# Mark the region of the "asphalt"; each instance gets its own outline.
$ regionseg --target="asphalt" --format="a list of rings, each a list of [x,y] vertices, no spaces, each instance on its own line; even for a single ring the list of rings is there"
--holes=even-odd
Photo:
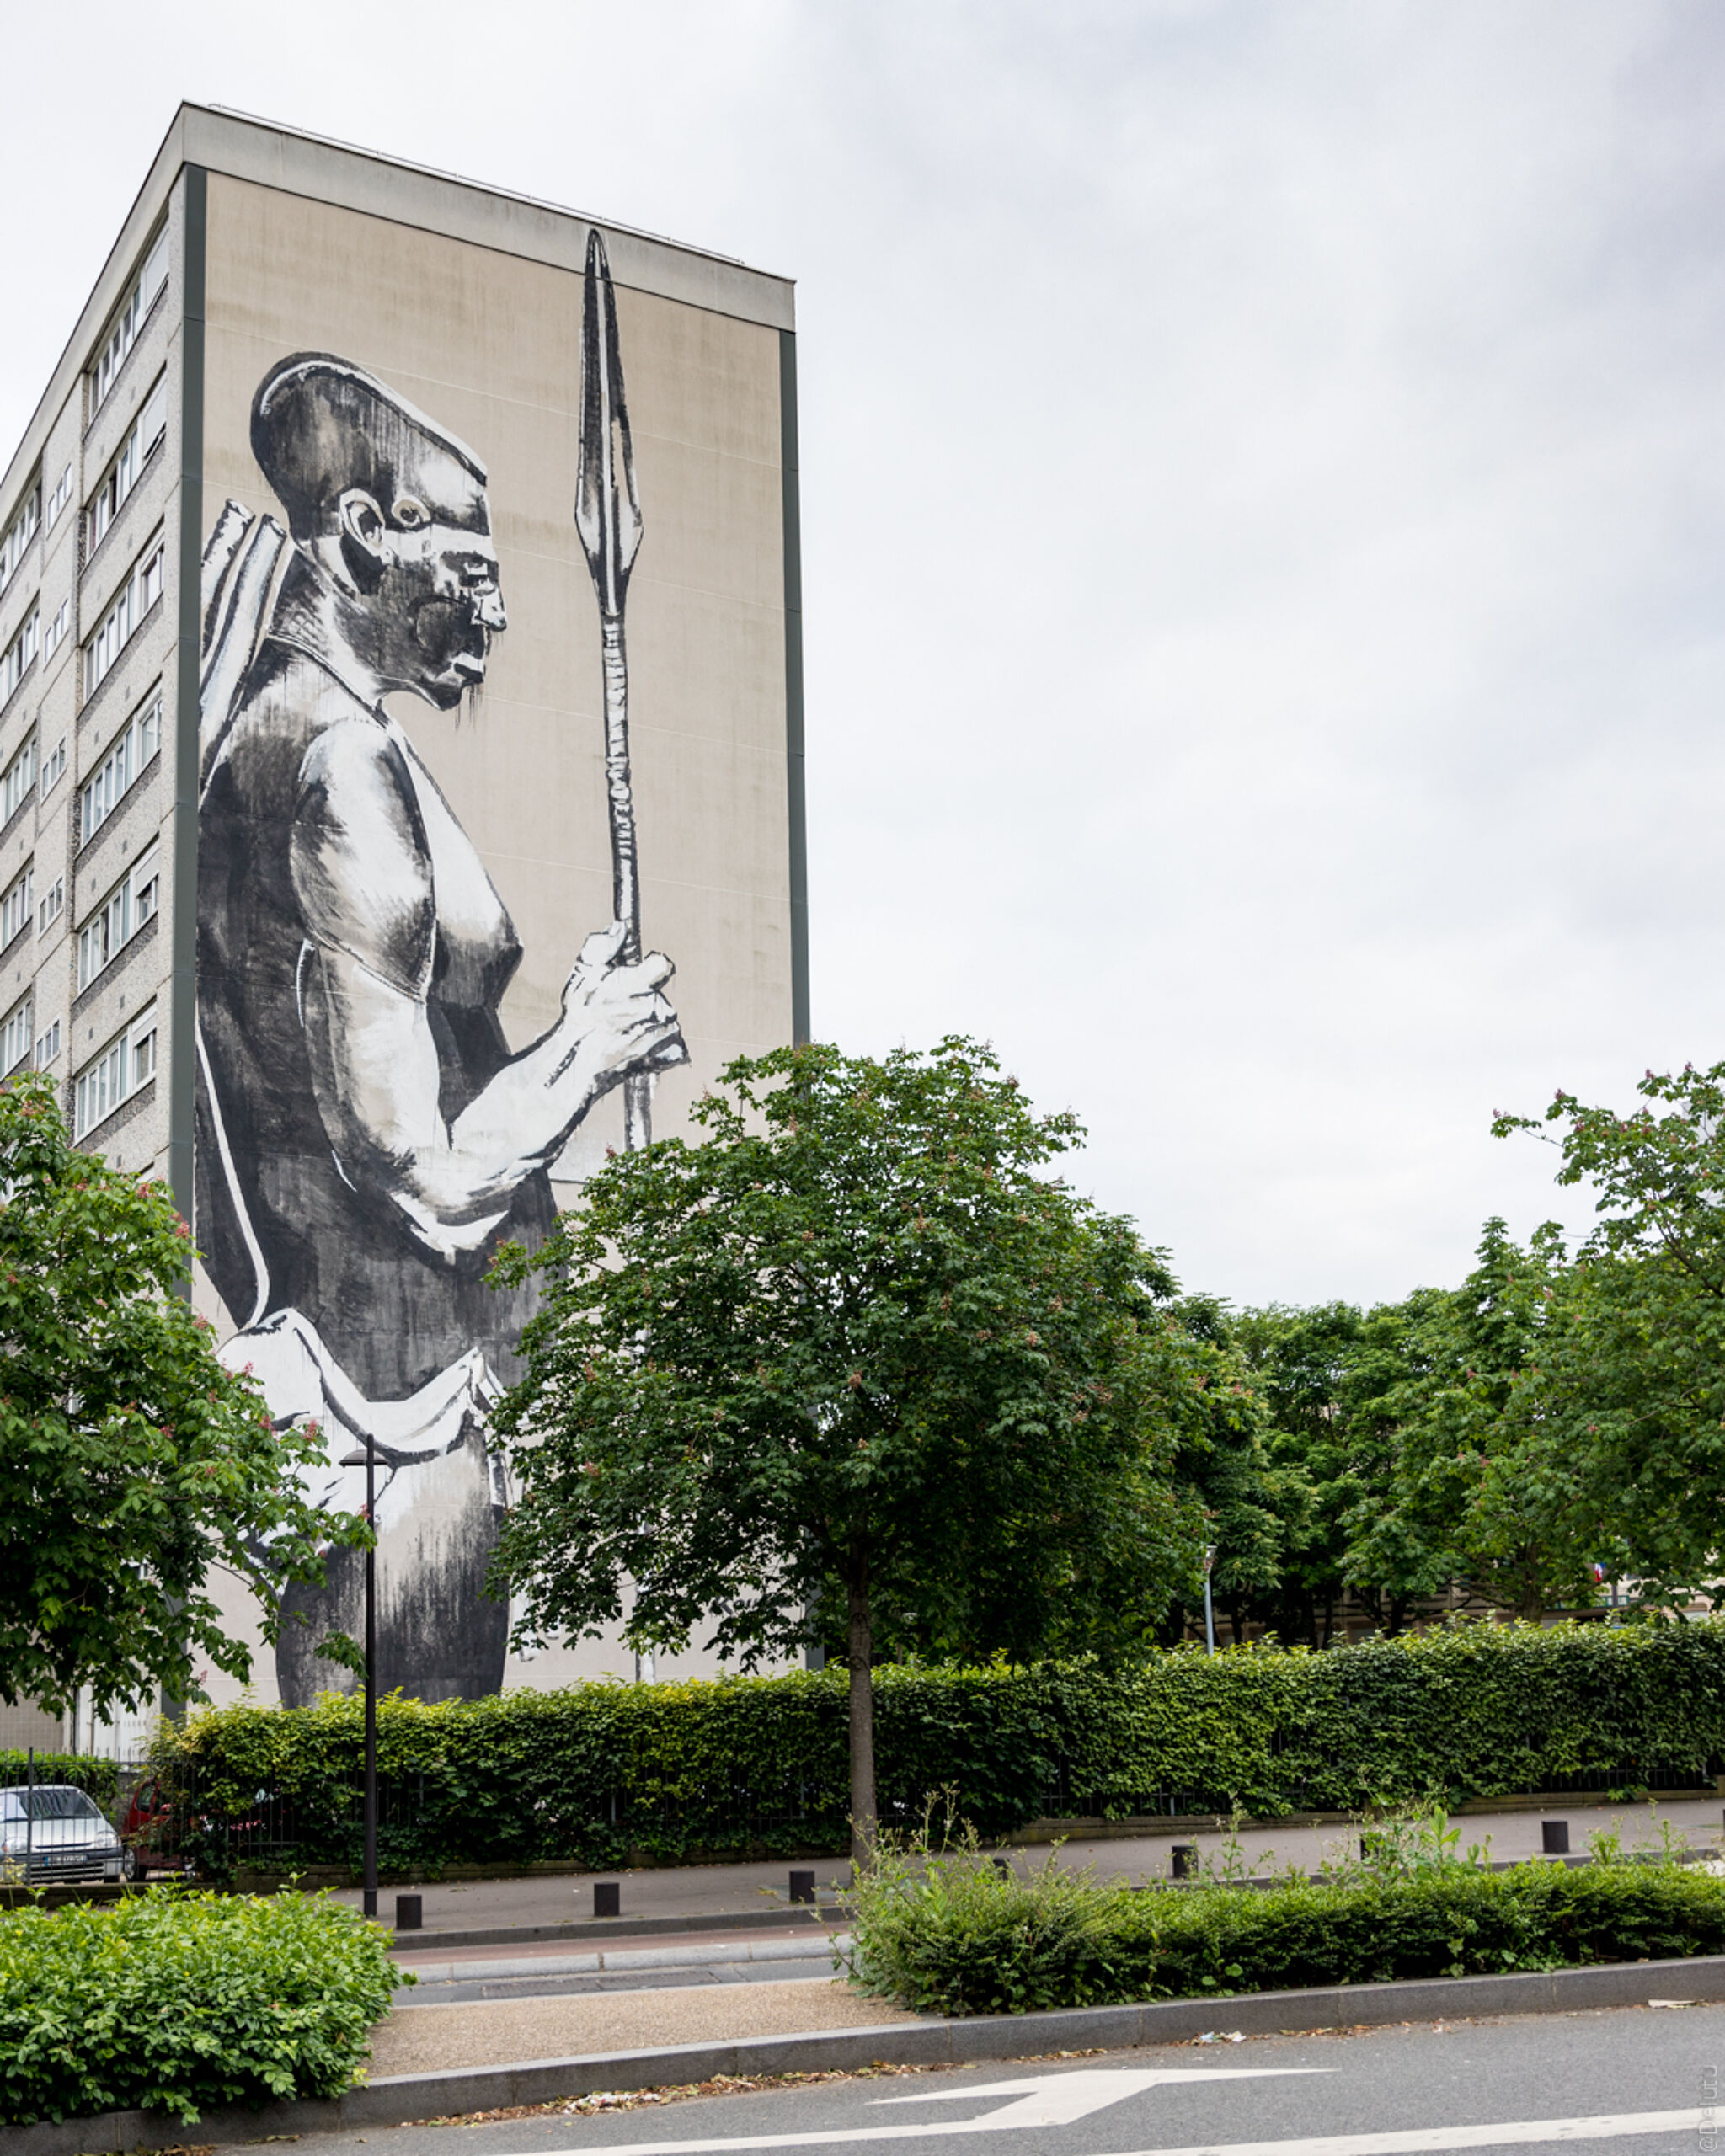
[[[650,2091],[473,2123],[366,2127],[317,2135],[308,2144],[325,2156],[451,2156],[451,2137],[465,2156],[577,2156],[599,2150],[660,2156],[772,2148],[870,2148],[881,2139],[933,2156],[955,2135],[977,2156],[1385,2156],[1465,2148],[1487,2156],[1583,2143],[1626,2156],[1704,2156],[1718,2147],[1720,2075],[1725,2069],[1725,2005],[1658,2012],[1646,2007],[1230,2040],[1226,2001],[1209,2040],[1068,2057],[845,2078],[666,2100]]]

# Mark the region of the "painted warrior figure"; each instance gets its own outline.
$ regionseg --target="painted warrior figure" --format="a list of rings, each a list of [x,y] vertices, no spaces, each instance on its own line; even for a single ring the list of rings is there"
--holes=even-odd
[[[277,1415],[318,1417],[329,1440],[325,1501],[357,1510],[364,1472],[334,1465],[358,1436],[378,1453],[378,1684],[430,1699],[480,1696],[501,1684],[508,1612],[481,1593],[501,1502],[484,1427],[526,1312],[521,1295],[494,1292],[483,1275],[501,1241],[540,1239],[553,1216],[548,1171],[584,1114],[609,1089],[686,1059],[661,954],[627,960],[622,923],[588,937],[572,969],[558,1022],[529,1047],[511,1050],[499,1012],[522,946],[477,851],[384,702],[403,691],[446,713],[483,680],[491,643],[507,627],[483,464],[462,442],[358,366],[315,353],[283,360],[257,390],[251,443],[287,526],[229,502],[206,547],[198,902],[198,1243],[238,1331],[227,1353],[255,1369]],[[339,1677],[314,1648],[330,1630],[360,1635],[361,1557],[334,1552],[326,1594],[300,1598],[308,1623],[285,1625],[276,1660],[283,1701],[305,1705]]]

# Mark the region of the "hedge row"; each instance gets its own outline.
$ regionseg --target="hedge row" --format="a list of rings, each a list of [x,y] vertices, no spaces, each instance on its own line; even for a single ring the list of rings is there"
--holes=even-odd
[[[120,1769],[115,1761],[84,1755],[53,1754],[39,1752],[35,1754],[33,1772],[36,1784],[69,1784],[88,1792],[104,1808],[113,1806],[118,1793]],[[0,1749],[0,1787],[27,1784],[32,1764],[25,1751]]]
[[[159,2109],[190,2121],[211,2105],[338,2095],[351,2084],[398,1978],[387,1957],[387,1935],[348,1908],[322,1898],[190,1897],[160,1892],[101,1907],[73,1903],[51,1912],[33,1905],[0,1916],[0,2124],[13,2125],[139,2107]]]
[[[1459,1864],[1409,1875],[1360,1875],[1332,1882],[1291,1881],[1255,1892],[1215,1883],[1194,1889],[1140,1892],[1104,1888],[1049,1868],[1026,1879],[1001,1880],[986,1862],[934,1860],[922,1876],[885,1876],[864,1884],[857,1895],[850,1972],[863,1988],[917,2011],[952,2015],[1023,2012],[1082,2005],[1683,1957],[1725,1951],[1725,1880],[1671,1865],[1600,1864],[1582,1870],[1535,1862],[1497,1875]]]
[[[884,1668],[877,1673],[877,1754],[884,1819],[910,1826],[935,1791],[955,1790],[959,1812],[988,1837],[1039,1817],[1242,1811],[1263,1817],[1441,1795],[1446,1801],[1545,1790],[1589,1773],[1625,1790],[1717,1773],[1725,1755],[1725,1621],[1662,1627],[1474,1627],[1319,1653],[1257,1646],[1207,1657],[1186,1647],[1114,1673],[1085,1662],[983,1669]],[[606,1683],[430,1706],[393,1698],[380,1705],[381,1853],[385,1869],[427,1870],[443,1864],[552,1861],[608,1866],[637,1848],[668,1860],[718,1851],[844,1849],[847,1787],[845,1678],[828,1673],[644,1687]],[[361,1720],[358,1701],[332,1697],[315,1710],[223,1709],[163,1733],[162,1762],[183,1787],[182,1812],[204,1865],[217,1876],[246,1861],[282,1869],[357,1860]]]

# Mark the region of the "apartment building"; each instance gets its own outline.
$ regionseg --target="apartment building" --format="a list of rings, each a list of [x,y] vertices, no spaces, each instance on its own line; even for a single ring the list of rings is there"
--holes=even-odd
[[[169,1184],[201,1251],[195,1296],[281,1415],[314,1417],[333,1432],[326,1502],[355,1502],[354,1433],[379,1449],[382,1680],[440,1698],[618,1666],[612,1647],[569,1647],[527,1668],[507,1655],[503,1614],[478,1594],[502,1493],[483,1431],[526,1311],[483,1283],[498,1243],[540,1233],[607,1148],[674,1131],[724,1061],[807,1033],[793,288],[744,264],[281,127],[187,104],[174,120],[0,488],[0,1076],[32,1067],[55,1075],[77,1143]],[[259,1656],[257,1695],[301,1700],[332,1679],[309,1651],[325,1629],[357,1630],[358,1570],[343,1559],[293,1652]]]

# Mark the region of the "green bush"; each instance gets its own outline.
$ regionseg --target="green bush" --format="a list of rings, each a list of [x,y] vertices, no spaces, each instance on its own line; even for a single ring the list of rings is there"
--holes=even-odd
[[[158,1891],[106,1905],[29,1906],[0,1915],[0,2124],[22,2124],[137,2107],[163,2110],[190,2122],[211,2105],[337,2095],[351,2084],[398,1977],[388,1959],[386,1934],[344,1907],[321,1897],[230,1898]]]
[[[1626,1790],[1717,1772],[1725,1756],[1725,1621],[1666,1626],[1477,1626],[1321,1653],[1255,1646],[1216,1655],[1183,1648],[1112,1673],[1088,1662],[976,1670],[888,1667],[878,1671],[876,1744],[883,1819],[908,1830],[935,1790],[954,1789],[959,1812],[990,1836],[1039,1817],[1242,1811],[1263,1817],[1441,1794],[1446,1801],[1558,1788],[1577,1775]],[[455,1863],[616,1865],[633,1848],[670,1860],[729,1851],[843,1850],[848,1840],[845,1674],[649,1685],[604,1684],[428,1706],[396,1698],[381,1703],[379,1732],[385,1868],[424,1871]],[[184,1812],[211,1876],[247,1860],[286,1868],[358,1862],[362,1718],[357,1700],[331,1699],[315,1710],[223,1709],[163,1732],[162,1762],[184,1789]]]
[[[35,1783],[71,1785],[86,1791],[105,1809],[111,1809],[118,1798],[120,1767],[114,1761],[86,1755],[49,1754],[38,1752],[33,1762]],[[0,1786],[25,1784],[30,1774],[30,1761],[23,1750],[0,1750]]]
[[[1354,1873],[1316,1883],[1292,1878],[1261,1890],[1214,1881],[1188,1887],[1114,1889],[1060,1870],[1053,1859],[1028,1879],[1002,1877],[974,1854],[917,1862],[889,1857],[857,1886],[851,1975],[863,1988],[916,2011],[957,2015],[1013,2013],[1076,2006],[1679,1957],[1725,1951],[1725,1880],[1671,1864],[1603,1863],[1578,1870],[1535,1861],[1498,1874],[1466,1864]]]

